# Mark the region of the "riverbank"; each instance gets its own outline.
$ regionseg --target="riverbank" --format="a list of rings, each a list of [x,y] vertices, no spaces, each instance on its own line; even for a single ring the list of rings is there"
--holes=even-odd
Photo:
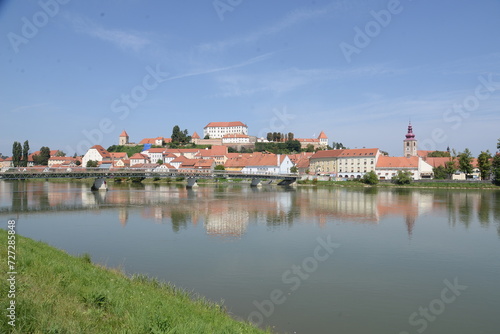
[[[2,267],[0,289],[2,314],[0,324],[0,333],[242,333],[270,333],[258,329],[249,324],[235,320],[225,311],[224,307],[188,293],[171,285],[166,284],[141,276],[128,277],[118,270],[109,269],[91,263],[89,255],[75,257],[46,244],[16,235],[16,290],[15,295],[16,317],[15,328],[9,325],[6,310],[9,306],[7,272],[7,231],[0,229]]]
[[[399,185],[389,182],[380,182],[374,185],[368,185],[358,181],[329,181],[301,180],[296,183],[303,186],[326,186],[349,187],[365,188],[368,187],[391,188],[429,188],[452,189],[495,189],[500,190],[500,187],[490,183],[466,182],[414,182],[404,185]]]

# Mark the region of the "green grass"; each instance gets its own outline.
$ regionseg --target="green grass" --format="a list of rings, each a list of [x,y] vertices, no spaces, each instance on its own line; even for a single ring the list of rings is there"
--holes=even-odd
[[[35,241],[17,235],[16,244],[16,263],[17,267],[16,288],[16,327],[12,328],[6,321],[10,320],[5,316],[9,301],[6,297],[8,292],[8,287],[6,279],[7,235],[6,230],[0,229],[1,255],[0,307],[3,311],[0,320],[0,333],[138,333],[266,333],[249,324],[237,321],[228,315],[224,307],[188,293],[173,286],[140,275],[129,278],[119,271],[107,269],[91,263],[90,255],[85,254],[80,257],[71,256],[44,243]]]
[[[454,182],[413,182],[408,185],[398,185],[388,182],[379,182],[378,184],[371,186],[355,180],[349,181],[329,181],[307,180],[297,180],[297,185],[329,186],[352,187],[371,187],[392,188],[396,187],[415,188],[452,188],[461,189],[465,188],[470,189],[500,189],[500,187],[490,183],[466,182],[452,183]]]

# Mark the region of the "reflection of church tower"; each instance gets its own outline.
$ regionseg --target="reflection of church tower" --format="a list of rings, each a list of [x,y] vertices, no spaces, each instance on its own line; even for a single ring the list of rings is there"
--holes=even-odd
[[[123,227],[126,226],[128,219],[128,208],[126,207],[121,207],[120,206],[118,216],[119,214],[119,219],[120,223]]]
[[[411,239],[413,231],[414,226],[416,221],[417,216],[418,215],[412,212],[410,212],[406,215],[405,220],[406,224],[409,238]]]
[[[124,131],[120,134],[119,139],[119,145],[125,145],[129,143],[129,137],[125,130],[122,130]]]
[[[411,123],[409,123],[408,128],[408,133],[406,134],[406,138],[403,142],[404,146],[404,156],[408,158],[413,156],[417,156],[417,140],[415,139],[415,135],[413,134],[412,127]]]

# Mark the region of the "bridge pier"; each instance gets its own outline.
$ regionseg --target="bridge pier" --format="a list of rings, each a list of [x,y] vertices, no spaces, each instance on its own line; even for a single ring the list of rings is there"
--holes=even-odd
[[[107,186],[105,178],[96,178],[91,188],[92,191],[103,190],[107,191]]]
[[[252,178],[251,181],[251,187],[260,187],[262,186],[261,181],[261,179],[259,178]]]
[[[199,186],[196,181],[197,181],[196,178],[192,177],[188,177],[187,180],[187,186],[185,187],[190,188],[197,187]]]
[[[288,186],[295,182],[295,180],[291,179],[285,179],[281,181],[277,184],[280,186]]]

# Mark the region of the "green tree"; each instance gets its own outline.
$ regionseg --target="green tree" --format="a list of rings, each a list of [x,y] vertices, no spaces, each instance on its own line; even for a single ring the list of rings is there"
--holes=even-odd
[[[22,156],[22,166],[26,167],[28,165],[28,161],[29,151],[30,149],[28,140],[26,140],[23,145]]]
[[[66,155],[67,154],[62,151],[58,150],[55,155],[57,157],[65,157]]]
[[[297,173],[298,172],[298,168],[296,166],[292,166],[290,169],[290,172],[293,173]]]
[[[46,166],[48,165],[48,161],[50,157],[50,149],[51,148],[43,146],[45,147],[41,147],[40,152],[40,156],[39,154],[37,164]]]
[[[208,134],[204,136],[204,139],[210,139],[209,135]]]
[[[86,167],[97,167],[98,165],[98,161],[92,160],[88,160],[90,161],[87,161]]]
[[[306,148],[306,152],[314,152],[314,146],[312,144],[308,144]]]
[[[301,149],[301,145],[299,141],[297,140],[288,140],[286,143],[286,148],[290,153],[293,152],[300,152]]]
[[[14,155],[12,157],[13,161],[13,165],[14,167],[18,167],[21,165],[22,155],[22,147],[20,143],[16,141],[13,144],[12,154]]]
[[[433,168],[434,179],[444,179],[448,178],[448,174],[446,168],[443,166],[439,166]]]
[[[294,140],[294,133],[290,132],[288,134],[288,140],[290,141]]]
[[[266,137],[267,141],[272,142],[273,140],[273,134],[272,132],[268,132]]]
[[[464,173],[465,175],[466,173],[466,179],[473,172],[472,159],[472,155],[469,149],[467,147],[464,152],[459,154],[458,157],[458,169]]]
[[[225,169],[224,165],[219,165],[221,164],[217,165],[214,167],[214,170],[223,170],[221,171],[225,170]]]
[[[80,166],[81,165],[81,161],[79,160],[78,159],[75,163],[76,166]]]
[[[160,165],[162,165],[164,163],[162,159],[158,159],[156,163]]]
[[[482,151],[478,157],[477,159],[478,163],[478,168],[480,172],[482,181],[483,180],[487,180],[489,178],[491,170],[492,164],[491,159],[492,157],[488,149],[486,152]]]
[[[497,150],[500,150],[500,139],[499,137],[497,144]]]
[[[495,184],[500,186],[500,153],[498,154],[496,154],[492,162],[492,167],[493,181]]]
[[[365,173],[361,179],[361,182],[367,184],[371,185],[375,185],[378,184],[379,180],[377,174],[372,170],[371,172]]]
[[[188,135],[188,130],[186,129],[182,132],[177,124],[173,128],[171,137],[172,141],[172,143],[177,144],[185,144],[190,142],[192,137]]]
[[[431,152],[426,156],[431,157],[450,157],[450,153],[445,151],[434,151],[432,152]]]
[[[393,177],[392,178],[392,182],[396,183],[394,184],[403,185],[410,184],[412,181],[412,176],[410,172],[408,171],[398,171],[397,175]]]

